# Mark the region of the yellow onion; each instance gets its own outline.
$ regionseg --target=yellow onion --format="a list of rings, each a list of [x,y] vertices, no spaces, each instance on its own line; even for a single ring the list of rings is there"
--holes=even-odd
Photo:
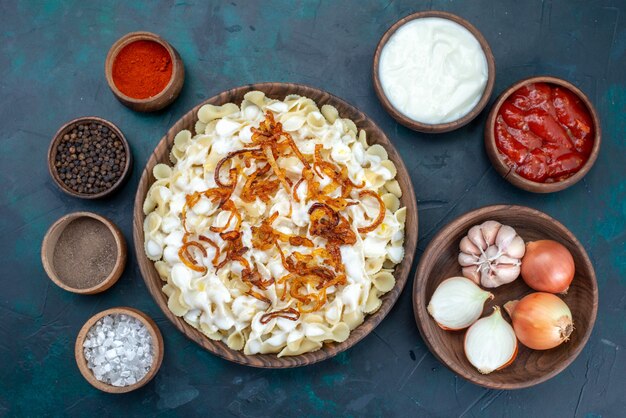
[[[526,296],[519,301],[509,301],[504,306],[511,317],[515,333],[520,342],[531,349],[542,350],[553,348],[568,340],[574,328],[570,309],[565,302],[558,297],[550,293],[536,292]]]
[[[487,374],[496,370],[500,370],[510,365],[517,356],[518,348],[516,336],[514,331],[510,324],[503,318],[499,307],[495,306],[493,312],[490,316],[482,318],[475,322],[466,332],[464,343],[464,348],[467,359],[481,374]]]
[[[537,291],[555,293],[566,293],[569,286],[573,279],[575,271],[575,267],[573,257],[567,248],[558,242],[551,240],[541,240],[533,242],[527,243],[525,255],[522,260],[521,273],[523,279],[529,287]]]

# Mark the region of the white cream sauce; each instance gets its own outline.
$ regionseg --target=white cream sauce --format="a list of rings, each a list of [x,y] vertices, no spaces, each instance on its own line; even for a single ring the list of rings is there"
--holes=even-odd
[[[380,80],[384,93],[394,107],[405,116],[416,121],[427,124],[438,124],[458,120],[470,112],[480,100],[484,92],[488,76],[488,68],[486,56],[479,42],[469,30],[457,23],[445,18],[430,17],[412,20],[402,26],[391,36],[381,52],[379,67]]]

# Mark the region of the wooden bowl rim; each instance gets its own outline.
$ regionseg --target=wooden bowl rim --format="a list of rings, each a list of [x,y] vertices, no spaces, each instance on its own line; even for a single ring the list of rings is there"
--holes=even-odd
[[[108,85],[115,95],[127,102],[137,105],[151,104],[157,102],[169,93],[176,79],[185,75],[181,70],[181,58],[173,46],[162,37],[154,33],[146,31],[136,31],[125,34],[121,37],[112,45],[107,54],[105,62],[105,74]],[[168,83],[159,93],[154,96],[143,99],[134,98],[126,95],[118,89],[113,80],[112,71],[113,64],[119,53],[125,46],[140,40],[154,41],[165,48],[170,56],[172,64],[172,74]],[[162,106],[163,107],[172,102],[178,95],[175,94],[172,99]]]
[[[41,244],[41,258],[44,269],[49,278],[59,287],[67,291],[78,294],[93,294],[100,293],[110,288],[118,281],[122,274],[126,263],[127,255],[127,249],[125,240],[121,231],[110,219],[92,212],[82,211],[69,213],[57,219],[48,229]],[[47,250],[54,251],[58,241],[52,242],[52,236],[58,232],[59,236],[65,228],[73,221],[84,217],[92,218],[100,222],[106,226],[113,236],[116,244],[117,255],[115,263],[109,275],[99,283],[89,288],[75,288],[68,285],[59,277],[53,265],[52,260],[47,257]]]
[[[416,199],[410,176],[400,155],[386,135],[371,118],[347,102],[323,90],[301,84],[277,82],[264,82],[240,86],[222,92],[198,104],[178,120],[163,137],[148,160],[141,177],[135,199],[133,229],[135,250],[142,276],[150,293],[167,318],[187,337],[208,351],[226,360],[253,367],[264,368],[287,368],[305,366],[333,357],[353,346],[371,332],[389,313],[397,301],[408,279],[416,248],[418,232],[418,215]],[[396,281],[394,289],[382,296],[383,304],[375,313],[365,317],[365,321],[353,330],[347,340],[341,343],[324,344],[318,351],[278,358],[275,354],[264,354],[246,355],[239,351],[230,349],[223,342],[211,340],[199,331],[173,314],[168,308],[161,289],[163,282],[156,272],[152,261],[147,260],[144,250],[143,219],[143,203],[149,184],[153,182],[152,169],[157,163],[156,149],[163,143],[168,143],[167,149],[171,148],[175,134],[179,132],[178,125],[191,116],[197,121],[197,111],[204,104],[222,105],[225,99],[237,95],[243,96],[244,92],[256,90],[267,91],[273,88],[279,88],[290,90],[290,94],[300,94],[304,96],[314,94],[327,96],[326,103],[350,110],[351,115],[343,115],[354,119],[358,116],[362,117],[376,132],[397,167],[398,176],[404,176],[410,187],[402,190],[407,208],[407,226],[410,218],[415,226],[411,228],[405,228],[405,255],[403,261],[393,270]],[[151,287],[151,275],[159,281],[158,290]],[[361,335],[357,330],[366,325],[372,327]],[[403,276],[397,277],[396,273],[400,267],[405,269]],[[143,259],[149,261],[144,267]],[[140,193],[144,185],[146,192]],[[270,93],[270,97],[278,95]]]
[[[408,128],[419,132],[430,133],[440,133],[452,131],[466,125],[478,116],[486,106],[491,96],[494,87],[496,74],[495,57],[486,39],[480,31],[467,20],[453,13],[432,10],[413,13],[395,22],[382,36],[376,48],[373,60],[372,77],[375,91],[385,110],[398,122]],[[474,36],[481,46],[487,60],[488,78],[481,98],[472,110],[464,116],[454,121],[436,124],[428,124],[414,120],[406,116],[394,107],[385,94],[380,81],[379,70],[379,63],[382,50],[394,33],[405,24],[413,20],[434,17],[446,19],[459,24],[465,28]]]
[[[561,78],[546,75],[528,77],[514,83],[501,93],[492,107],[485,124],[484,139],[486,150],[491,162],[498,173],[506,180],[517,187],[527,191],[538,193],[550,193],[567,189],[582,179],[590,170],[598,157],[601,143],[601,125],[595,107],[583,91],[570,82]],[[577,173],[567,179],[554,183],[541,183],[532,181],[521,176],[506,164],[503,157],[497,148],[493,131],[496,117],[501,106],[510,95],[525,85],[540,82],[565,87],[577,96],[583,103],[591,115],[595,130],[593,147],[589,158]]]
[[[76,338],[75,345],[75,359],[80,372],[87,381],[94,387],[102,391],[109,393],[117,394],[130,392],[143,386],[149,382],[157,373],[162,363],[164,351],[164,344],[162,335],[157,325],[148,315],[137,309],[130,307],[121,306],[105,310],[98,313],[89,318],[81,328]],[[120,387],[114,386],[97,380],[87,365],[82,346],[88,332],[95,323],[105,315],[123,314],[134,317],[142,322],[152,337],[153,353],[153,363],[151,368],[143,378],[132,385]]]
[[[443,364],[458,375],[475,384],[492,389],[518,389],[530,387],[546,381],[563,371],[576,359],[587,343],[593,330],[597,315],[598,297],[598,287],[594,268],[585,249],[573,233],[560,222],[543,212],[526,206],[498,204],[480,207],[457,217],[442,228],[432,239],[422,255],[415,274],[412,294],[414,317],[423,340],[433,355]],[[431,343],[432,334],[426,325],[433,321],[427,311],[426,293],[421,290],[425,288],[431,268],[427,265],[428,255],[444,242],[465,223],[477,217],[484,217],[489,212],[497,212],[495,211],[508,210],[522,213],[530,218],[541,218],[551,223],[573,243],[582,257],[585,270],[589,271],[589,278],[593,295],[593,309],[584,333],[578,345],[567,359],[560,362],[550,371],[541,376],[523,382],[501,383],[493,383],[487,375],[475,375],[469,374],[455,362],[447,362],[442,356],[438,347]]]
[[[48,171],[59,189],[69,195],[75,197],[83,199],[98,199],[112,194],[122,186],[129,176],[132,165],[132,156],[129,144],[126,138],[120,129],[112,122],[97,116],[85,116],[73,119],[61,126],[54,135],[50,143],[48,150]],[[97,123],[105,126],[115,133],[122,143],[126,154],[126,163],[119,179],[110,188],[95,194],[91,194],[75,192],[64,184],[59,175],[54,163],[57,152],[57,146],[65,134],[80,123],[90,123],[92,122]]]

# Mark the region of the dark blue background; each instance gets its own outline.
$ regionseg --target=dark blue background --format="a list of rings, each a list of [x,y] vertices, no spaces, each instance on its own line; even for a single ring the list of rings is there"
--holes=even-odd
[[[626,346],[626,117],[626,3],[622,1],[292,1],[254,2],[238,0],[231,2],[175,1],[118,2],[84,1],[67,2],[3,1],[0,5],[0,236],[0,415],[34,416],[44,414],[74,416],[164,415],[261,416],[573,416],[625,416]],[[381,325],[357,346],[331,360],[305,368],[273,371],[248,368],[220,360],[183,337],[164,317],[146,290],[132,252],[124,275],[115,287],[98,296],[77,296],[59,289],[47,279],[40,262],[39,247],[45,231],[56,218],[75,210],[92,210],[112,218],[123,230],[130,246],[133,198],[142,168],[159,139],[179,117],[200,101],[231,87],[261,81],[299,82],[322,88],[356,105],[376,121],[401,152],[412,177],[419,203],[420,231],[417,260],[435,232],[456,216],[485,204],[508,203],[527,205],[544,211],[566,224],[586,247],[596,269],[600,292],[599,318],[587,347],[569,368],[550,381],[533,388],[516,391],[487,390],[458,378],[428,352],[415,326],[411,303],[412,277],[398,303]],[[514,188],[498,176],[487,159],[481,140],[486,111],[471,124],[450,134],[429,135],[412,132],[395,123],[376,100],[371,81],[371,60],[379,38],[391,24],[410,13],[431,8],[460,14],[482,31],[492,47],[498,65],[494,97],[514,81],[532,75],[547,74],[565,78],[581,87],[596,105],[604,130],[600,157],[586,178],[569,190],[549,195],[534,195]],[[74,339],[83,322],[98,310],[126,304],[147,312],[158,322],[165,339],[165,360],[157,377],[144,388],[128,395],[107,395],[91,387],[79,374],[73,356]],[[46,150],[53,134],[67,119],[94,114],[114,121],[128,137],[136,163],[130,182],[115,197],[94,203],[73,199],[57,191],[46,170]],[[103,62],[110,45],[123,34],[137,29],[158,32],[177,48],[186,64],[187,78],[180,98],[164,112],[148,115],[134,113],[117,102],[106,85]]]

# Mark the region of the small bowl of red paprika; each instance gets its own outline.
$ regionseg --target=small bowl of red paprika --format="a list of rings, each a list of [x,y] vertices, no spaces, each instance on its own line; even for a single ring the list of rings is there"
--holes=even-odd
[[[169,105],[178,97],[184,82],[184,67],[179,54],[170,44],[158,35],[148,32],[133,32],[125,35],[115,42],[108,52],[105,64],[105,72],[107,81],[113,93],[119,101],[133,110],[143,112],[150,112],[159,110]]]
[[[536,76],[518,81],[503,92],[492,107],[485,126],[484,140],[487,153],[493,165],[500,175],[517,187],[534,193],[550,193],[568,188],[584,177],[596,161],[599,151],[601,139],[601,128],[597,114],[591,102],[581,90],[566,80],[549,76]]]

